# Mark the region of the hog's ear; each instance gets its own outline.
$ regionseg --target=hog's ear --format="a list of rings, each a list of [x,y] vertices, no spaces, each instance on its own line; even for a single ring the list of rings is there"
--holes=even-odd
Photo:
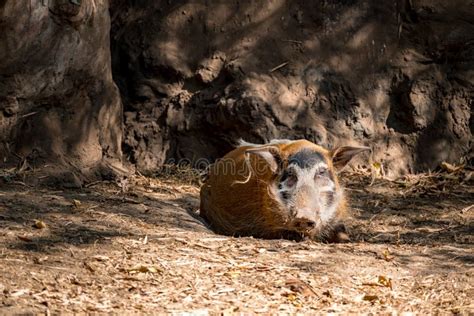
[[[342,146],[336,148],[331,151],[331,153],[333,164],[336,170],[340,170],[356,155],[365,151],[371,151],[370,147],[360,146]]]
[[[280,169],[282,158],[281,160],[280,152],[278,148],[279,147],[271,146],[262,146],[264,147],[259,147],[247,149],[246,152],[247,155],[256,155],[262,158],[266,161],[269,166],[271,171],[275,173]]]

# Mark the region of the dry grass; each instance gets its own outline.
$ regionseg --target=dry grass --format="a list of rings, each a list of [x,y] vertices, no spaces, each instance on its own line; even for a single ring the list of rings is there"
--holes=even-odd
[[[163,173],[157,178],[138,176],[113,183],[100,182],[79,190],[60,190],[24,183],[12,170],[0,172],[3,183],[0,190],[0,298],[0,313],[29,312],[59,313],[82,312],[158,312],[207,314],[211,312],[234,313],[316,312],[353,314],[414,312],[421,314],[449,313],[466,315],[474,312],[473,300],[473,246],[474,192],[468,168],[455,171],[405,177],[394,182],[372,177],[365,172],[343,174],[344,181],[352,199],[354,218],[350,225],[353,243],[340,245],[321,244],[310,241],[299,242],[219,236],[209,231],[196,215],[199,205],[196,175],[179,170]]]

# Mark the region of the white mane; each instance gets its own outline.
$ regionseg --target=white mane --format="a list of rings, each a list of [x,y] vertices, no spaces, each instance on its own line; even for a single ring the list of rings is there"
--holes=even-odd
[[[239,139],[238,142],[238,147],[244,146],[255,147],[273,145],[283,144],[287,144],[293,142],[294,142],[294,140],[284,139],[274,139],[267,143],[263,144],[256,144],[248,142],[242,139]]]

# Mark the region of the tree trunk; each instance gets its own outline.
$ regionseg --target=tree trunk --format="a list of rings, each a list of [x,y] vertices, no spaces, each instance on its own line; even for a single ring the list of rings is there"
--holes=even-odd
[[[122,133],[122,105],[118,90],[112,78],[109,38],[110,29],[109,4],[107,0],[84,0],[80,1],[58,0],[27,1],[22,0],[8,0],[0,2],[0,160],[3,165],[23,163],[32,166],[49,165],[61,166],[80,174],[87,174],[105,165],[120,165]]]

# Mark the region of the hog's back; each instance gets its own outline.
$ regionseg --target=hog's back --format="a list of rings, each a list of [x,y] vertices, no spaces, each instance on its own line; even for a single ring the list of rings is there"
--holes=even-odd
[[[278,207],[270,195],[268,188],[272,175],[267,163],[257,155],[249,155],[249,162],[252,168],[251,174],[245,159],[245,151],[251,147],[243,146],[232,151],[211,166],[208,175],[207,179],[201,188],[201,200],[200,215],[207,220],[216,232],[228,235],[243,236],[268,236],[276,230],[276,226],[282,226],[278,223],[279,217],[272,212]]]

